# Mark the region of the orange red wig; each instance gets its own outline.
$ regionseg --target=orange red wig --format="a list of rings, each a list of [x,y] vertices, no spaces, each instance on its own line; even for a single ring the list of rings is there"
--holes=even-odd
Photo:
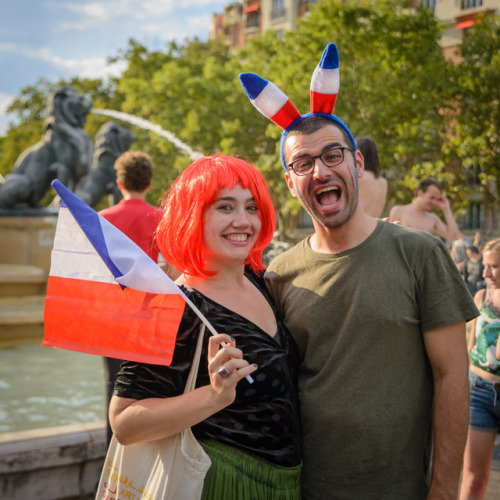
[[[208,269],[204,256],[207,250],[203,240],[205,211],[214,203],[221,189],[232,189],[238,184],[252,193],[261,217],[261,230],[256,243],[245,262],[255,271],[263,269],[262,253],[272,239],[276,221],[274,208],[264,178],[257,169],[242,159],[225,155],[215,155],[197,159],[176,179],[164,197],[162,204],[164,214],[158,226],[156,236],[159,248],[166,261],[183,273],[198,277],[211,278],[219,271],[215,269]]]

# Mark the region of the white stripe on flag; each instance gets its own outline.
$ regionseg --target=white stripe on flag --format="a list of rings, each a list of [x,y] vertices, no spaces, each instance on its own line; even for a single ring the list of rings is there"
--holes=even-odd
[[[61,207],[59,212],[51,260],[50,275],[52,276],[86,280],[108,283],[115,283],[114,277],[87,238],[84,233],[67,208]]]

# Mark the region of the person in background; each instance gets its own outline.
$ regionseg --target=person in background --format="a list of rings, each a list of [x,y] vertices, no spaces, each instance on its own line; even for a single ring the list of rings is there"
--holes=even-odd
[[[469,375],[470,383],[470,417],[469,430],[464,458],[464,464],[460,500],[472,500],[483,499],[488,484],[495,439],[500,429],[500,343],[499,339],[500,327],[500,238],[487,242],[483,250],[484,277],[487,282],[487,288],[479,290],[473,299],[480,311],[480,316],[472,322],[468,346],[470,361]]]
[[[459,238],[453,241],[451,245],[451,254],[453,259],[459,270],[463,275],[464,272],[464,267],[467,260],[467,248],[472,245],[472,241],[467,237],[464,234],[461,228],[459,226]]]
[[[118,187],[124,198],[115,205],[100,211],[99,214],[120,230],[139,246],[150,258],[156,262],[160,261],[160,266],[173,280],[179,275],[173,267],[164,262],[159,255],[159,249],[154,234],[164,212],[146,202],[146,196],[152,185],[154,164],[149,155],[139,151],[127,151],[116,159],[114,166],[116,173]],[[108,408],[112,394],[116,377],[121,365],[122,360],[105,357],[105,371],[107,402]],[[107,425],[107,443],[111,440],[111,430],[108,418]]]
[[[436,234],[445,240],[449,240],[453,241],[459,238],[459,229],[454,217],[448,200],[442,193],[443,188],[441,183],[435,179],[428,178],[421,181],[417,189],[417,195],[411,203],[406,205],[395,205],[391,210],[389,216],[390,222],[400,221],[402,225],[423,231],[432,234]],[[431,212],[435,207],[443,213],[445,220],[444,222],[437,214]]]
[[[299,349],[300,362],[298,383],[303,447],[303,499],[456,500],[467,430],[468,395],[465,323],[477,315],[477,309],[447,249],[439,239],[424,233],[368,216],[359,202],[358,180],[364,175],[364,160],[347,125],[332,113],[338,90],[338,54],[335,44],[328,44],[311,80],[311,112],[301,116],[284,93],[259,76],[246,73],[239,76],[245,91],[259,111],[283,127],[280,149],[287,184],[292,196],[298,199],[313,221],[314,233],[270,262],[265,275],[269,290]],[[331,95],[325,94],[324,89],[331,89]]]
[[[474,238],[472,244],[477,247],[481,252],[483,248],[483,243],[482,236],[480,231],[476,231],[474,235]]]
[[[473,296],[482,288],[484,288],[485,284],[483,277],[483,265],[481,252],[476,246],[470,245],[466,250],[466,259],[463,266],[463,271],[462,273],[466,284],[472,296]]]
[[[164,257],[183,273],[176,282],[190,300],[201,310],[219,334],[213,337],[206,329],[195,391],[183,394],[197,342],[200,320],[190,307],[186,307],[176,340],[172,363],[169,367],[125,361],[118,375],[110,408],[111,425],[118,441],[125,445],[163,438],[190,427],[213,462],[205,479],[202,498],[213,500],[299,500],[301,460],[299,417],[296,383],[298,359],[295,344],[277,315],[262,278],[262,252],[272,239],[275,228],[275,214],[263,176],[251,165],[240,159],[223,155],[215,155],[197,160],[176,179],[163,202],[164,214],[157,231],[157,239]],[[244,378],[251,374],[255,381],[250,385]]]
[[[388,189],[388,184],[386,179],[380,174],[380,166],[378,152],[374,140],[370,137],[363,136],[356,139],[356,143],[359,150],[363,155],[365,168],[363,177],[359,178],[359,191],[360,203],[362,203],[365,213],[375,218],[380,218],[385,207]]]

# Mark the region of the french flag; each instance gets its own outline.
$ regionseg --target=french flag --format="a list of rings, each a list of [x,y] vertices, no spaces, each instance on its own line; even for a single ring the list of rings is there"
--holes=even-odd
[[[186,303],[188,299],[179,287],[131,240],[56,180],[52,184],[62,201],[57,223],[44,310],[45,333],[42,345],[92,354],[147,363],[167,365],[171,363],[178,329]]]
[[[241,73],[239,77],[242,86],[252,103],[261,113],[283,129],[285,129],[296,119],[300,117],[300,113],[289,99],[277,86],[255,74],[251,73]]]
[[[311,78],[310,95],[311,113],[320,113],[331,114],[335,106],[336,99],[339,91],[340,82],[339,67],[339,56],[337,48],[334,43],[329,43],[323,53],[322,57]]]

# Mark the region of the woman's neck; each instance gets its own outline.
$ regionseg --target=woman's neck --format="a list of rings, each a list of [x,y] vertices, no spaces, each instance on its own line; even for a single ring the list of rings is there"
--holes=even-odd
[[[236,266],[223,268],[215,275],[211,279],[189,275],[183,275],[180,282],[191,288],[193,288],[203,292],[205,290],[220,290],[228,288],[234,288],[243,287],[245,283],[244,270],[244,265],[240,265]]]

